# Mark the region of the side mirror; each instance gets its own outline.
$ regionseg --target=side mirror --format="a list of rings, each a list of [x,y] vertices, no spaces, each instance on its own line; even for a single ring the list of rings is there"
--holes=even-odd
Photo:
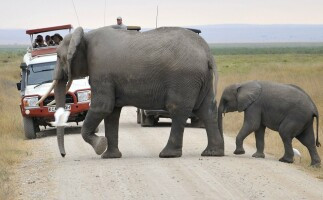
[[[20,91],[21,89],[21,82],[17,83],[16,82],[17,88],[17,90]]]
[[[27,68],[27,64],[23,62],[22,62],[20,66],[20,67],[22,70],[26,70]]]

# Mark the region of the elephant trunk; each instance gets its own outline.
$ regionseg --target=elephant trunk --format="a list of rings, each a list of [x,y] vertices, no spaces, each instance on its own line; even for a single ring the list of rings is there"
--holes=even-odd
[[[223,118],[224,109],[223,100],[221,99],[218,110],[218,125],[220,133],[223,139],[223,122],[222,118]]]
[[[56,85],[54,89],[54,92],[56,104],[56,109],[60,108],[64,108],[65,110],[66,88],[66,81],[60,80],[59,80]],[[60,152],[62,157],[65,157],[66,153],[65,154],[64,139],[64,133],[65,131],[64,126],[58,126],[57,129],[57,138],[59,149]]]

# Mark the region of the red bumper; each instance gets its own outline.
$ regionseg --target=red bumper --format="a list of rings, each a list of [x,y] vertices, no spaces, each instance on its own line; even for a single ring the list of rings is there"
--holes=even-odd
[[[22,108],[24,107],[20,105],[22,115],[26,117],[31,117],[50,118],[54,118],[54,113],[56,112],[49,112],[49,107],[47,106],[42,106],[39,108],[28,109]],[[70,116],[74,116],[77,115],[82,112],[89,110],[89,104],[88,102],[86,103],[72,104],[68,104],[71,106],[70,115]]]
[[[21,104],[20,106],[21,112],[24,117],[30,117],[43,118],[47,120],[45,121],[54,121],[54,113],[56,112],[50,112],[49,110],[49,106],[44,106],[43,103],[41,103],[39,108],[28,108],[26,109],[23,105],[22,107],[23,103],[21,100]],[[74,93],[69,92],[69,93],[73,98],[73,103],[69,103],[66,105],[70,105],[70,119],[76,116],[85,111],[88,111],[90,106],[90,102],[86,102],[82,103],[77,102],[76,97]],[[49,95],[52,96],[53,94]]]

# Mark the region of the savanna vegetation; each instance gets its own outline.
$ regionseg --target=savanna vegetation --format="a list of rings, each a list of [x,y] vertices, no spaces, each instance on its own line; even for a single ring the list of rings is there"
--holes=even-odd
[[[26,48],[9,46],[1,46],[0,49],[0,112],[0,120],[0,199],[8,199],[10,192],[13,189],[9,186],[11,174],[12,176],[14,165],[18,163],[24,155],[28,154],[27,146],[24,143],[24,138],[22,124],[22,120],[19,108],[20,96],[16,88],[16,82],[19,82],[20,76],[20,69],[19,67]]]
[[[218,97],[219,99],[225,86],[233,83],[251,80],[270,80],[285,83],[293,83],[303,88],[312,98],[323,116],[323,43],[315,44],[305,43],[300,44],[294,43],[292,44],[211,44],[210,47],[215,56],[220,77]],[[22,120],[19,108],[20,98],[19,93],[16,88],[16,82],[19,82],[20,76],[20,70],[19,66],[22,60],[26,47],[22,46],[0,46],[0,139],[0,199],[7,199],[10,189],[10,176],[13,172],[13,167],[24,157],[29,154],[28,147],[24,142],[24,137],[22,124]],[[278,159],[283,153],[283,144],[278,134],[267,129],[265,141],[266,144],[265,153],[275,155]],[[224,129],[226,133],[233,137],[235,137],[241,126],[243,121],[243,113],[231,113],[225,115],[224,122]],[[313,169],[309,167],[310,159],[308,152],[295,138],[294,143],[294,147],[300,150],[302,154],[302,160],[296,159],[295,164],[300,167],[298,168],[313,172],[316,177],[323,178],[323,169]],[[323,144],[323,117],[321,117],[319,133],[321,142]],[[250,135],[245,142],[254,145],[255,139]],[[323,147],[318,148],[321,158],[323,158]]]

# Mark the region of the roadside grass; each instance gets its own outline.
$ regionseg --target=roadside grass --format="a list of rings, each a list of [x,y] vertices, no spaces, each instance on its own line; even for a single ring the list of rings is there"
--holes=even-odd
[[[11,49],[3,50],[0,49],[0,111],[1,115],[0,120],[0,199],[8,199],[13,198],[11,194],[12,194],[13,189],[10,184],[12,180],[10,178],[13,173],[13,166],[19,162],[23,156],[25,156],[28,152],[27,147],[24,143],[24,138],[22,126],[22,120],[19,108],[20,96],[16,88],[16,82],[18,82],[20,78],[20,71],[19,67],[22,57],[22,52]]]
[[[323,112],[323,58],[322,54],[247,54],[243,55],[215,55],[216,62],[218,67],[219,75],[218,96],[217,94],[218,103],[224,88],[230,84],[252,80],[266,80],[284,83],[291,83],[299,86],[307,92],[313,100],[322,116]],[[278,159],[284,154],[284,149],[282,141],[278,133],[270,130],[266,128],[265,141],[265,153],[274,155]],[[299,166],[300,169],[311,172],[318,178],[323,178],[323,168],[319,169],[309,167],[310,161],[310,157],[306,148],[295,138],[293,141],[293,147],[299,150],[302,155],[302,159],[295,157],[295,165]],[[243,123],[243,113],[234,112],[236,113],[227,113],[223,119],[224,125],[223,123],[224,132],[235,138]],[[323,142],[323,118],[320,116],[319,123],[319,137],[322,144]],[[246,142],[255,147],[255,143],[254,132],[247,137]],[[323,159],[323,147],[317,148],[321,158]],[[316,121],[313,122],[316,126]]]
[[[216,55],[244,55],[273,54],[323,54],[323,43],[252,43],[248,44],[244,43],[237,44],[211,44],[209,45],[213,54]]]

